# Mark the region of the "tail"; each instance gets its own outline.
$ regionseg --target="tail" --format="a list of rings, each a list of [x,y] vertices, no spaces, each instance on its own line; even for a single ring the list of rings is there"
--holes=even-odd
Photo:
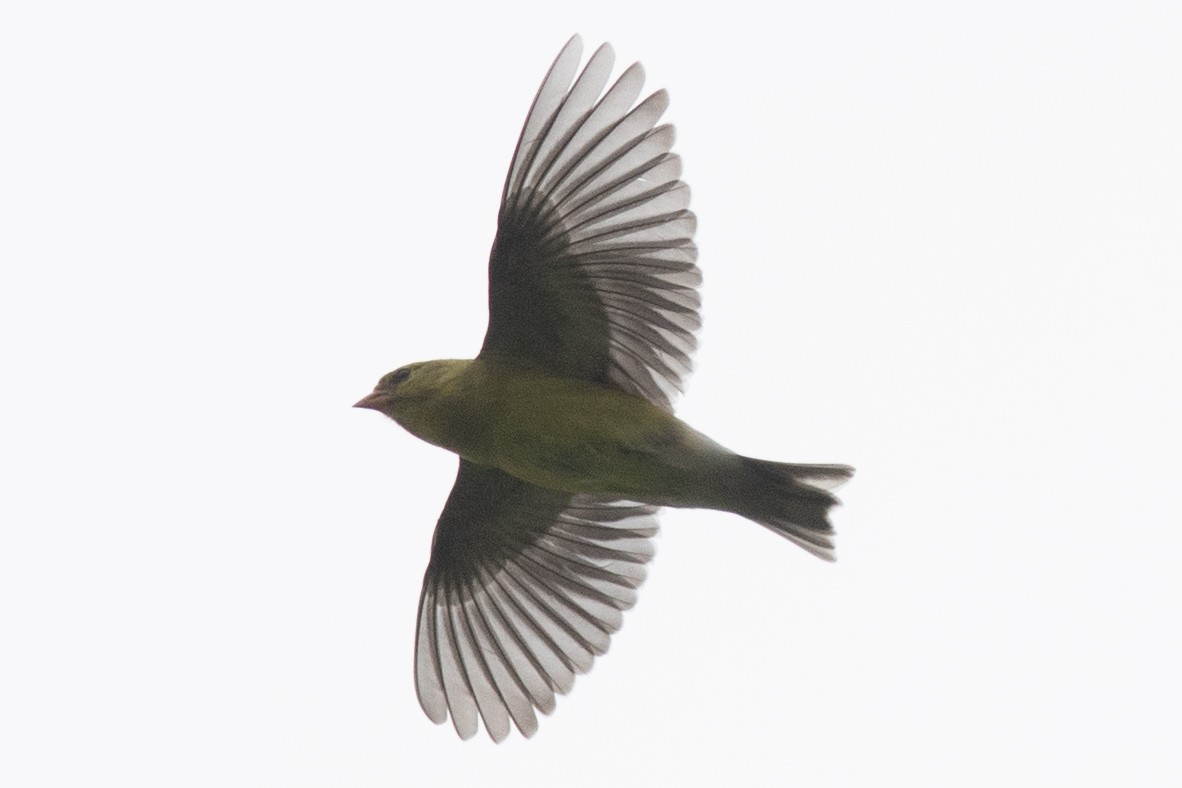
[[[824,560],[835,561],[833,538],[834,531],[828,519],[829,509],[840,502],[830,491],[851,478],[855,469],[844,465],[813,465],[780,463],[742,457],[745,491],[737,513],[766,527]]]

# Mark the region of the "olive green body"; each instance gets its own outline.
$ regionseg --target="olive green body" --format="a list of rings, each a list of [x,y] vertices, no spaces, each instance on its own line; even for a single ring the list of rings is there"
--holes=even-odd
[[[449,450],[474,463],[495,467],[538,486],[577,493],[597,493],[651,504],[732,510],[742,477],[740,458],[667,412],[638,397],[586,381],[557,377],[513,362],[488,358],[469,360],[440,360],[411,365],[409,375],[389,391],[389,404],[382,409],[416,437]]]

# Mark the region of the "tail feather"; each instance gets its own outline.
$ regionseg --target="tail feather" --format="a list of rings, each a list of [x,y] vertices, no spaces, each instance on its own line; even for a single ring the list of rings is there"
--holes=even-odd
[[[852,477],[855,469],[844,465],[813,465],[780,463],[743,457],[743,469],[747,484],[742,506],[738,513],[770,529],[824,560],[835,561],[833,538],[834,531],[828,519],[829,510],[841,502],[830,492]]]

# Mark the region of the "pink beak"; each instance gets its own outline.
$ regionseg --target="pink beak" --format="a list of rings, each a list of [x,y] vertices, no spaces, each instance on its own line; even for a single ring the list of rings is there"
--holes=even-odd
[[[358,401],[353,407],[377,410],[382,410],[383,406],[389,402],[389,396],[388,392],[375,390]]]

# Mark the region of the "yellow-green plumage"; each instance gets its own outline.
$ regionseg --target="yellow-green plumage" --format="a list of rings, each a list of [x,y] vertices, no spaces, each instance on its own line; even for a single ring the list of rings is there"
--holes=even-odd
[[[641,398],[602,385],[551,375],[525,365],[494,359],[429,361],[409,366],[410,375],[391,389],[388,407],[383,410],[418,438],[454,452],[469,461],[501,469],[538,486],[575,493],[595,493],[665,505],[708,506],[705,485],[711,473],[735,473],[739,467],[737,458],[669,413]]]
[[[437,525],[420,601],[415,660],[415,688],[424,712],[438,724],[450,717],[462,738],[474,736],[480,719],[496,742],[508,736],[511,723],[529,737],[537,728],[536,711],[551,712],[556,701],[606,648],[645,575],[660,506],[707,508],[739,513],[823,558],[833,558],[828,511],[837,501],[829,491],[853,474],[848,466],[784,464],[748,458],[727,450],[673,416],[672,401],[687,376],[700,322],[694,218],[673,146],[672,126],[656,125],[669,100],[662,90],[637,103],[644,71],[635,63],[605,90],[613,63],[610,46],[599,47],[576,78],[581,46],[576,35],[559,54],[530,108],[506,181],[489,268],[489,326],[478,358],[413,363],[387,374],[357,406],[379,410],[422,439],[460,455],[458,476]]]

